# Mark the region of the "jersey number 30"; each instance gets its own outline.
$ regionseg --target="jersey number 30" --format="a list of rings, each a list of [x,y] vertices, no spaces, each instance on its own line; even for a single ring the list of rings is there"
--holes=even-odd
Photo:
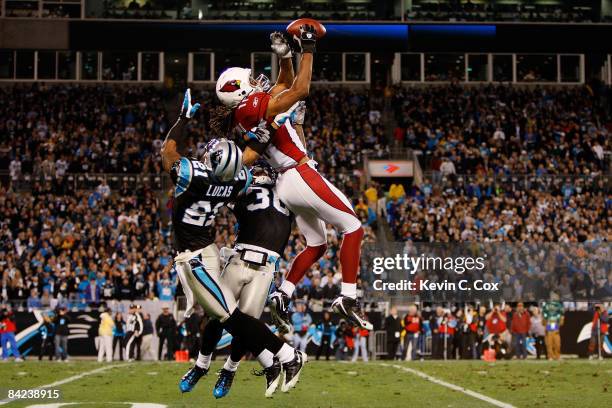
[[[280,200],[277,195],[276,196],[272,190],[270,190],[258,187],[251,187],[251,190],[255,192],[256,195],[254,203],[250,204],[246,207],[248,211],[252,211],[261,210],[269,208],[271,203],[276,210],[284,215],[289,216],[289,211]]]

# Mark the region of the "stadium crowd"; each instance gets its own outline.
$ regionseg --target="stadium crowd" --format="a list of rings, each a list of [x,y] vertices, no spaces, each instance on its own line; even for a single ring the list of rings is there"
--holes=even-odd
[[[603,152],[610,151],[610,133],[612,129],[612,120],[590,87],[567,87],[558,89],[545,87],[516,87],[497,85],[466,87],[454,85],[406,88],[396,88],[394,98],[395,116],[398,124],[394,132],[395,143],[421,151],[426,164],[424,171],[434,171],[434,176],[460,174],[502,175],[533,174],[539,176],[551,174],[572,174],[588,176],[600,174],[609,167]]]
[[[407,191],[399,184],[387,191],[375,182],[366,190],[361,169],[364,154],[383,154],[388,148],[381,120],[382,100],[379,94],[345,89],[317,89],[310,98],[304,127],[309,150],[327,177],[353,199],[356,211],[366,227],[366,242],[375,242],[378,217],[385,217],[396,241],[433,242],[579,242],[596,243],[609,241],[611,200],[607,180],[600,176],[608,168],[602,152],[609,149],[609,118],[594,101],[587,88],[546,89],[536,88],[437,86],[395,90],[393,106],[399,125],[394,134],[397,143],[421,151],[433,172]],[[7,217],[2,226],[2,247],[0,267],[2,274],[2,297],[43,302],[60,295],[80,305],[97,298],[121,298],[174,297],[176,279],[170,266],[169,237],[163,194],[147,185],[120,184],[111,187],[103,180],[91,191],[83,191],[64,181],[67,174],[104,173],[144,174],[161,172],[157,151],[169,123],[164,104],[164,91],[151,87],[123,87],[56,85],[18,85],[0,88],[0,131],[9,136],[0,141],[0,169],[7,170],[14,187],[27,178],[32,195],[21,194],[17,189],[4,189],[0,203]],[[333,297],[340,277],[335,260],[339,236],[329,227],[330,250],[299,286],[297,294],[317,310]],[[192,125],[189,145],[196,156],[210,136],[207,111]],[[217,245],[231,245],[234,235],[233,217],[225,211],[217,219]],[[611,278],[592,274],[586,282],[588,295],[609,296]],[[296,229],[289,240],[282,269],[305,245]],[[206,105],[216,106],[211,91],[204,89],[194,94]],[[556,173],[584,175],[573,179]],[[570,283],[580,274],[568,275]],[[572,296],[571,288],[560,295]],[[517,287],[513,294],[524,293]]]
[[[315,90],[310,98],[304,127],[309,148],[324,174],[348,194],[366,230],[366,243],[376,243],[379,220],[387,220],[395,241],[456,243],[461,242],[545,243],[598,245],[610,241],[610,213],[612,206],[603,151],[610,150],[610,120],[593,100],[585,87],[554,90],[503,87],[481,88],[446,86],[395,90],[396,118],[400,124],[394,133],[398,144],[422,151],[431,172],[409,189],[398,183],[388,188],[372,181],[366,190],[361,168],[364,153],[384,155],[388,148],[382,118],[382,100],[378,94],[344,89]],[[169,125],[163,92],[157,88],[55,85],[18,85],[0,88],[0,133],[8,136],[0,139],[0,169],[9,173],[0,191],[0,277],[0,299],[29,309],[65,307],[78,310],[110,300],[156,299],[170,301],[177,296],[165,202],[169,191],[148,185],[120,183],[112,188],[104,178],[89,190],[65,182],[69,174],[110,173],[136,174],[161,173],[157,150]],[[612,296],[612,276],[600,268],[570,263],[585,256],[571,250],[563,260],[568,262],[557,276],[541,276],[539,270],[522,269],[489,278],[506,283],[505,299],[531,301],[530,329],[513,324],[516,311],[506,309],[505,329],[492,322],[492,310],[429,307],[401,319],[399,343],[390,345],[390,358],[431,354],[434,358],[459,356],[478,357],[484,353],[484,337],[498,356],[523,355],[524,334],[531,334],[540,348],[544,344],[537,320],[536,302],[552,292],[561,301]],[[340,274],[336,260],[340,236],[328,226],[328,250],[297,287],[292,318],[295,330],[294,343],[304,348],[309,338],[319,338],[318,357],[334,355],[339,359],[367,359],[367,334],[343,323],[334,324],[326,310],[339,291]],[[216,220],[218,246],[231,245],[235,232],[234,217],[224,209]],[[191,126],[190,148],[195,156],[210,136],[207,112]],[[297,230],[292,231],[280,268],[283,273],[306,243]],[[172,327],[172,334],[163,334],[178,348],[193,348],[188,337],[179,337],[180,327]],[[205,105],[214,106],[212,93],[204,89],[193,94]],[[413,333],[415,315],[419,317],[418,336]],[[521,276],[543,287],[529,286]],[[314,321],[312,315],[322,312],[321,321]]]
[[[154,186],[124,181],[110,185],[106,177],[95,178],[91,189],[83,189],[68,180],[73,175],[89,175],[98,173],[141,174],[160,174],[160,158],[156,153],[168,128],[168,114],[164,107],[162,90],[147,87],[79,86],[34,84],[0,88],[0,132],[5,135],[0,142],[0,169],[8,173],[0,201],[3,218],[0,233],[0,255],[1,299],[26,302],[29,309],[59,304],[82,308],[111,299],[140,299],[145,298],[174,299],[177,279],[171,267],[170,226],[166,223],[165,196]],[[384,151],[383,134],[379,112],[367,93],[344,90],[315,91],[310,99],[305,130],[309,149],[333,183],[341,185],[349,197],[359,197],[362,174],[359,169],[364,153]],[[339,238],[337,232],[329,228],[330,247],[318,271],[311,271],[308,277],[334,275],[333,286],[336,291],[339,277],[335,262]],[[211,136],[206,112],[191,128],[189,144],[192,154],[197,155]],[[234,238],[234,217],[224,210],[216,219],[218,246],[230,246]],[[289,262],[306,244],[295,230],[289,242],[282,267],[285,271]],[[374,240],[375,214],[366,207],[357,210],[366,227],[367,239]],[[214,99],[209,91],[203,90],[194,95],[206,105],[214,106]]]
[[[203,8],[189,1],[166,1],[153,0],[141,1],[135,0],[127,1],[111,0],[105,2],[100,16],[95,13],[88,13],[88,17],[152,19],[199,19],[222,20],[240,19],[245,20],[264,20],[295,19],[299,17],[310,17],[322,20],[401,20],[400,11],[391,5],[379,5],[375,1],[349,2],[339,1],[331,2],[303,1],[291,2],[280,0],[245,2],[211,1]],[[610,18],[593,7],[575,6],[569,2],[560,2],[556,4],[535,4],[518,1],[505,3],[455,0],[438,2],[426,1],[412,1],[403,16],[405,21],[516,21],[575,22],[593,22],[606,21]],[[61,15],[57,12],[49,17]]]

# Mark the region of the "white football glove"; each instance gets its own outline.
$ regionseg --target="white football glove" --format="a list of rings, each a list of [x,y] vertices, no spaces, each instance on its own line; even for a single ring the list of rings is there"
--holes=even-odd
[[[192,104],[190,88],[187,88],[184,95],[183,103],[181,107],[181,116],[185,116],[187,118],[192,118],[196,113],[199,109],[201,105],[198,103]]]
[[[283,59],[288,58],[292,58],[292,53],[291,48],[288,43],[284,35],[277,31],[270,34],[271,48],[274,53],[280,58]]]
[[[301,100],[298,104],[297,108],[295,110],[295,115],[292,119],[292,122],[297,125],[303,125],[306,111],[306,102]]]

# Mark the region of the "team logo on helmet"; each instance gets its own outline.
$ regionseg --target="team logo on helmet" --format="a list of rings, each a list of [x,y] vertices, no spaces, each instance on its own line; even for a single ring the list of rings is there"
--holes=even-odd
[[[227,82],[220,88],[220,92],[228,92],[230,93],[240,89],[241,80],[231,80]]]

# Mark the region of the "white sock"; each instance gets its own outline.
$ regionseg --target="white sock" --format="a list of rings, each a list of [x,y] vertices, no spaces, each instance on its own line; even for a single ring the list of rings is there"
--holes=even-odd
[[[224,365],[224,369],[234,372],[237,370],[240,363],[240,361],[236,362],[235,362],[230,358],[232,357],[228,357]]]
[[[197,366],[204,369],[208,369],[210,366],[211,361],[212,357],[212,354],[206,355],[204,355],[200,352],[196,361],[196,366]]]
[[[342,282],[341,285],[341,295],[344,296],[354,299],[356,299],[357,291],[356,287],[356,283],[346,283]]]
[[[291,282],[286,279],[282,282],[282,283],[279,289],[283,292],[288,296],[289,296],[290,298],[295,290],[295,285]]]
[[[276,355],[279,359],[280,362],[284,364],[293,360],[295,355],[295,350],[287,344],[285,342],[279,351]]]
[[[262,367],[267,368],[273,365],[274,361],[273,360],[274,356],[270,350],[264,349],[257,357],[258,362],[260,363]]]

